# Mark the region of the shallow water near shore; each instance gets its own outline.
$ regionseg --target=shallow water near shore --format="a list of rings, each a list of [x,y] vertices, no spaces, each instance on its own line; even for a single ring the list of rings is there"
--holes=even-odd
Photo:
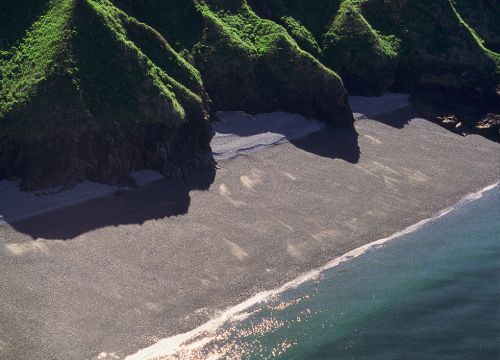
[[[253,306],[233,317],[214,331],[199,334],[165,358],[182,359],[202,358],[219,359],[403,359],[494,359],[500,355],[500,234],[499,207],[500,190],[498,186],[483,195],[480,199],[463,205],[411,232],[381,246],[373,247],[361,256],[324,271],[319,278],[283,292]]]

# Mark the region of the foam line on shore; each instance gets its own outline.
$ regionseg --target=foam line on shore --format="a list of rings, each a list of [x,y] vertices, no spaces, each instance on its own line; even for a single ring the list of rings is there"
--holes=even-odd
[[[187,352],[200,348],[208,343],[213,339],[211,335],[226,322],[231,321],[241,320],[245,311],[258,304],[268,301],[274,297],[286,291],[318,278],[322,273],[339,265],[347,261],[358,257],[368,252],[369,250],[413,232],[453,211],[453,210],[471,202],[480,199],[486,193],[498,186],[499,182],[486,187],[474,193],[467,195],[455,204],[440,211],[435,215],[420,221],[410,226],[387,237],[372,242],[357,248],[345,254],[330,261],[319,268],[307,272],[276,289],[260,292],[243,302],[228,309],[215,318],[196,328],[191,331],[160,340],[151,346],[140,350],[134,354],[127,356],[125,360],[150,360],[174,355],[180,352]]]

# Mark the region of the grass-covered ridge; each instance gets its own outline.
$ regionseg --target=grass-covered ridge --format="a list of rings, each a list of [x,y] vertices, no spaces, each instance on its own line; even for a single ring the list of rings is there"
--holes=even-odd
[[[23,40],[13,48],[6,52],[0,64],[2,76],[0,80],[0,119],[4,118],[7,113],[25,104],[31,97],[35,96],[38,85],[54,74],[67,72],[71,67],[71,56],[69,52],[69,45],[70,29],[69,22],[74,9],[74,3],[70,1],[62,1],[55,4],[29,28]]]
[[[164,5],[161,0],[132,1],[115,0],[116,4],[141,21],[150,24],[155,28],[171,43],[200,71],[203,81],[216,109],[235,110],[243,110],[254,113],[281,110],[300,113],[307,116],[313,116],[334,125],[352,126],[352,117],[348,108],[345,89],[338,75],[302,48],[283,26],[271,20],[258,16],[252,7],[244,0],[219,1],[215,0],[190,0],[181,2],[176,0]],[[189,29],[184,35],[175,30],[179,18],[184,16],[187,22],[182,28]],[[168,8],[169,13],[155,10]]]
[[[348,105],[346,88],[351,94],[376,95],[388,90],[430,95],[445,100],[456,98],[474,103],[498,103],[500,94],[499,4],[491,0],[223,0],[20,0],[7,2],[0,9],[0,177],[15,176],[33,181],[38,177],[47,177],[46,184],[53,183],[59,168],[68,169],[62,177],[64,182],[91,178],[99,181],[116,182],[135,168],[163,169],[166,174],[209,149],[211,113],[215,110],[242,110],[252,113],[282,110],[317,118],[335,126],[352,127],[353,118]]]
[[[185,120],[187,112],[197,111],[200,115],[203,110],[202,98],[206,98],[198,71],[173,50],[157,32],[127,15],[106,0],[52,0],[47,12],[29,28],[20,44],[13,47],[1,63],[2,73],[0,97],[0,120],[6,122],[35,121],[37,125],[44,126],[39,120],[17,116],[17,110],[24,112],[44,94],[45,88],[50,86],[51,96],[57,96],[58,88],[64,88],[64,96],[68,96],[68,86],[75,98],[71,99],[72,105],[79,104],[87,114],[86,119],[99,119],[100,124],[118,121],[148,121],[174,124]],[[162,111],[162,116],[153,116],[149,101],[156,102],[158,111]],[[81,119],[73,119],[65,116],[64,122],[75,120],[82,126]],[[150,108],[145,112],[144,105]]]
[[[161,169],[164,163],[190,157],[207,151],[211,132],[208,121],[209,101],[198,71],[168,45],[159,33],[120,10],[107,0],[47,0],[47,10],[25,31],[24,36],[6,50],[0,65],[0,140],[4,144],[0,149],[0,177],[14,175],[30,181],[29,187],[35,186],[36,176],[49,177],[47,183],[57,182],[53,174],[59,166],[68,169],[62,181],[78,180],[90,177],[98,181],[115,182],[137,168],[146,167]]]
[[[476,89],[481,89],[480,97],[488,98],[494,95],[499,76],[498,61],[498,42],[500,31],[500,4],[493,0],[391,0],[251,0],[259,14],[282,24],[302,47],[311,51],[318,59],[341,75],[350,92],[369,95],[376,94],[388,89],[410,92],[420,92],[440,89],[443,93],[467,96]]]

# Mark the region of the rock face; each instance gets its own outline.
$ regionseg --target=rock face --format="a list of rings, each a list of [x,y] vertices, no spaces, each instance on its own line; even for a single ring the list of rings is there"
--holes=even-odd
[[[213,110],[242,110],[253,113],[281,110],[316,118],[333,126],[352,127],[354,120],[348,104],[346,87],[351,94],[378,95],[389,89],[429,95],[447,101],[453,97],[480,103],[499,103],[500,62],[498,34],[500,3],[489,0],[164,0],[17,0],[0,6],[0,178],[21,177],[23,189],[32,189],[72,183],[87,179],[114,184],[126,183],[129,172],[144,168],[161,170],[166,176],[179,176],[190,167],[211,166],[203,157],[208,151],[212,132],[210,121]]]
[[[485,135],[495,139],[500,139],[500,115],[498,114],[489,113],[483,118],[476,123],[475,127],[478,133]]]

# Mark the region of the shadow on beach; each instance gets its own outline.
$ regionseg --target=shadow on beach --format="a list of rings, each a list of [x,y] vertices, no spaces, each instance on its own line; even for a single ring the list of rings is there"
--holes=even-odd
[[[333,159],[340,159],[353,164],[358,163],[361,154],[359,145],[358,144],[358,134],[354,128],[350,129],[325,127],[325,128],[304,138],[290,141],[293,145],[303,150],[322,157]]]
[[[408,107],[383,114],[375,115],[370,117],[370,119],[384,124],[391,127],[398,129],[402,129],[409,124],[411,120],[415,119],[418,115],[412,107],[408,105]]]
[[[15,222],[11,224],[14,229],[30,236],[34,239],[42,238],[53,240],[69,240],[87,232],[104,227],[131,224],[142,224],[146,221],[187,214],[190,203],[190,191],[195,190],[208,190],[215,178],[215,169],[201,172],[191,172],[185,179],[175,180],[162,179],[140,188],[129,190],[119,190],[112,196],[97,198],[78,205],[61,208],[50,212]]]
[[[42,238],[52,240],[70,240],[90,231],[106,227],[133,224],[142,224],[147,221],[188,214],[190,203],[190,192],[194,190],[208,190],[215,179],[215,169],[202,172],[191,172],[186,178],[177,180],[160,179],[143,187],[130,190],[117,190],[114,195],[92,199],[80,204],[65,207],[11,223],[12,227],[17,231],[28,235],[34,239]],[[358,145],[358,135],[355,129],[342,129],[323,127],[322,129],[299,139],[293,140],[289,139],[290,143],[303,150],[319,156],[332,159],[336,158],[341,159],[353,164],[358,162],[360,157],[360,149]]]
[[[358,134],[354,128],[335,128],[327,126],[317,120],[305,118],[296,114],[275,113],[252,115],[236,112],[227,112],[220,116],[222,121],[214,124],[217,133],[212,142],[212,148],[216,159],[221,160],[253,152],[259,149],[275,145],[286,141],[305,151],[321,157],[332,159],[340,159],[352,163],[358,163],[360,156],[360,149],[358,145]]]

